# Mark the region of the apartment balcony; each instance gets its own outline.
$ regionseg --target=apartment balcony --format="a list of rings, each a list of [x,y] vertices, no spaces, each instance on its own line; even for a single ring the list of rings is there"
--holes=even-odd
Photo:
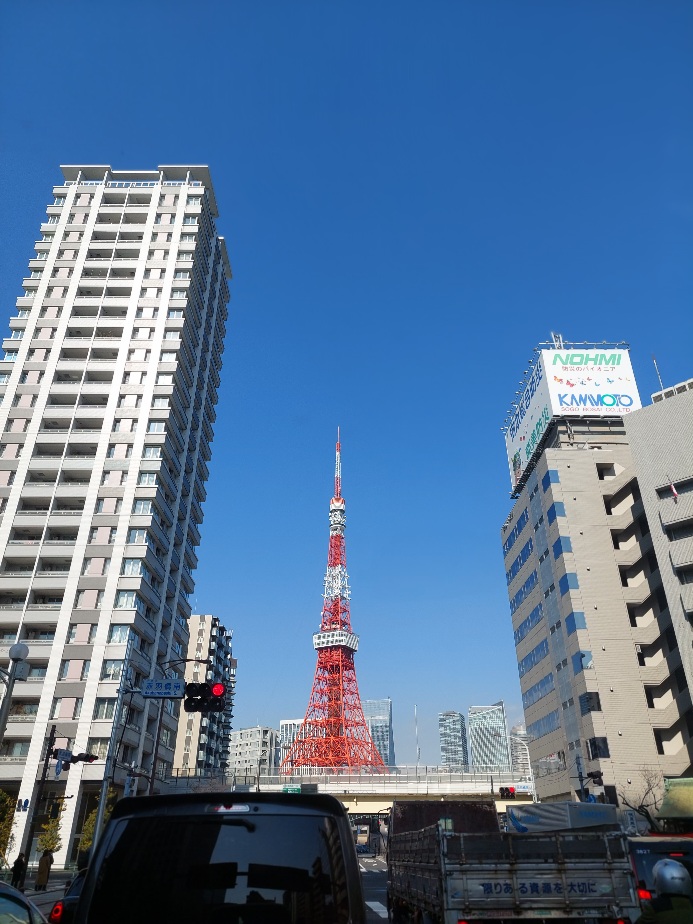
[[[685,690],[671,701],[665,708],[653,708],[648,710],[648,717],[653,727],[670,729],[680,719],[691,706],[691,698],[689,690]]]
[[[676,540],[670,543],[669,549],[672,566],[675,568],[680,568],[689,565],[693,563],[693,538]]]
[[[693,519],[693,492],[682,494],[677,498],[673,497],[662,500],[660,506],[660,513],[662,524],[665,528],[677,525],[687,520]]]
[[[684,611],[688,616],[693,616],[693,584],[686,585],[683,585],[681,589],[681,600]]]
[[[643,684],[656,686],[662,683],[669,678],[671,672],[671,668],[666,658],[662,658],[658,663],[648,666],[640,667],[640,678]]]

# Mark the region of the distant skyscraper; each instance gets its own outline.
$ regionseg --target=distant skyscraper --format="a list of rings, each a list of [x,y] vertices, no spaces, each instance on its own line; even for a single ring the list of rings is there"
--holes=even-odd
[[[510,747],[512,770],[519,777],[530,777],[531,771],[528,746],[530,738],[523,723],[511,727],[510,740]]]
[[[439,727],[441,758],[441,764],[445,766],[468,767],[468,762],[467,736],[464,717],[461,713],[454,711],[447,711],[439,714]]]
[[[392,719],[392,702],[390,698],[376,700],[366,700],[362,701],[363,712],[373,741],[386,766],[396,766]]]
[[[120,793],[131,765],[157,780],[172,771],[180,702],[145,698],[139,691],[145,680],[181,677],[188,644],[192,594],[221,367],[231,272],[225,244],[216,231],[217,206],[207,166],[177,166],[115,172],[106,166],[65,166],[47,207],[0,360],[0,555],[2,571],[0,634],[6,647],[17,641],[29,645],[28,680],[16,683],[8,706],[10,720],[0,748],[4,790],[18,800],[33,800],[51,724],[57,727],[56,747],[94,753],[97,762],[76,764],[52,783],[54,795],[64,797],[58,865],[76,859],[81,825],[93,807],[106,772]],[[28,812],[14,816],[15,850],[26,849]],[[0,667],[8,667],[7,647],[0,649]],[[40,806],[38,829],[49,818]],[[132,690],[121,703],[120,685]]]
[[[469,707],[468,718],[468,732],[471,755],[471,761],[474,767],[492,767],[509,771],[511,767],[506,718],[503,700],[490,706]]]

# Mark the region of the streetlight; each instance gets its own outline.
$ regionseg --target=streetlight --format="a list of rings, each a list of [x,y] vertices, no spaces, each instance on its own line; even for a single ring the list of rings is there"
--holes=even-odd
[[[29,655],[29,647],[25,644],[20,642],[12,645],[9,650],[9,656],[11,663],[9,671],[0,668],[0,675],[7,686],[0,710],[0,742],[3,740],[8,719],[14,683],[17,679],[26,680],[29,665],[26,661]]]

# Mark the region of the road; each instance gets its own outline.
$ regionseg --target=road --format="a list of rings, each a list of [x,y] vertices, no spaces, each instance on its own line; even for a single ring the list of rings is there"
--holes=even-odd
[[[381,857],[375,857],[371,855],[358,855],[367,912],[367,924],[381,924],[387,920],[386,899],[386,883],[387,879],[385,858]]]

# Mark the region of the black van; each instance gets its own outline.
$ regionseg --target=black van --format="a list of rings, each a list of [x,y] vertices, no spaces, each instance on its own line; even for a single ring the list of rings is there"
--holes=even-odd
[[[128,798],[118,802],[94,853],[74,918],[77,924],[289,924],[365,924],[365,909],[354,843],[345,809],[337,799],[329,795],[235,792]]]
[[[661,859],[672,859],[684,864],[693,880],[693,838],[661,835],[651,835],[652,836],[632,837],[628,838],[629,846],[636,879],[638,896],[641,902],[656,897],[656,891],[654,885],[653,867]]]

